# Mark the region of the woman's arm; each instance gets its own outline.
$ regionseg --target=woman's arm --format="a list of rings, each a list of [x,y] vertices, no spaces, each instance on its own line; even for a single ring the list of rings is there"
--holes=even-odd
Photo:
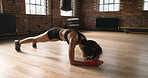
[[[83,59],[86,60],[87,58],[86,54],[85,54],[83,49],[84,47],[84,45],[80,44],[78,44],[81,51],[82,51],[83,55]]]
[[[68,35],[70,36],[69,39],[69,59],[71,64],[74,65],[85,65],[85,63],[83,62],[74,60],[75,58],[75,51],[76,43],[78,40],[77,34],[76,34],[73,32],[72,32]]]
[[[100,60],[94,60],[82,62],[83,61],[78,61],[74,60],[75,56],[75,51],[76,43],[78,40],[78,39],[77,35],[73,34],[70,38],[69,36],[69,56],[70,64],[75,65],[89,66],[100,66],[101,64]],[[70,34],[72,34],[71,32]]]

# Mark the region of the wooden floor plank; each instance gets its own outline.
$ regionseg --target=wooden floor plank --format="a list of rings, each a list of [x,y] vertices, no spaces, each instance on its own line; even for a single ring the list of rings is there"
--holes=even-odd
[[[80,66],[76,66],[70,65],[68,58],[68,45],[66,42],[60,41],[56,42],[52,42],[38,43],[38,49],[35,49],[31,47],[32,44],[30,43],[22,45],[22,53],[19,53],[14,50],[14,42],[13,44],[14,39],[1,40],[0,43],[0,78],[52,78],[148,78],[147,71],[148,73],[148,47],[147,49],[148,43],[148,35],[142,34],[137,34],[127,33],[127,34],[120,32],[113,32],[93,31],[85,31],[87,32],[83,32],[86,36],[89,40],[90,39],[94,40],[100,44],[103,49],[103,53],[104,53],[101,58],[105,63],[101,66],[97,68],[95,67]],[[80,60],[83,61],[83,59],[81,51],[77,45],[76,50],[76,60]]]

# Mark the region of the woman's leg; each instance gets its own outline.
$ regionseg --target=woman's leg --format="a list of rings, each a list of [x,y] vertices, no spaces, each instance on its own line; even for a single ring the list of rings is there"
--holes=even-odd
[[[19,52],[22,50],[20,50],[21,44],[23,44],[33,42],[33,47],[36,48],[36,42],[42,42],[51,41],[48,37],[48,36],[47,32],[46,32],[42,34],[34,37],[30,37],[20,40],[15,40],[15,50]]]
[[[19,44],[23,44],[33,42],[43,42],[50,41],[50,38],[49,40],[48,36],[47,32],[44,33],[34,37],[29,37],[19,41]]]

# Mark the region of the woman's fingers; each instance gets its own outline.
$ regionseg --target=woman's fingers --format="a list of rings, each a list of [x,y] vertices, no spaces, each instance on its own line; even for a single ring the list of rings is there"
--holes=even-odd
[[[101,66],[104,62],[100,60],[97,60],[98,67],[99,66]]]

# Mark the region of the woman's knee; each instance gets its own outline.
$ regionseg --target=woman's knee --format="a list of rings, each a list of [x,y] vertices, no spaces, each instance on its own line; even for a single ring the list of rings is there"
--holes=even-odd
[[[30,40],[32,40],[32,42],[45,42],[51,40],[47,37],[49,36],[45,33],[34,37],[30,37]]]

